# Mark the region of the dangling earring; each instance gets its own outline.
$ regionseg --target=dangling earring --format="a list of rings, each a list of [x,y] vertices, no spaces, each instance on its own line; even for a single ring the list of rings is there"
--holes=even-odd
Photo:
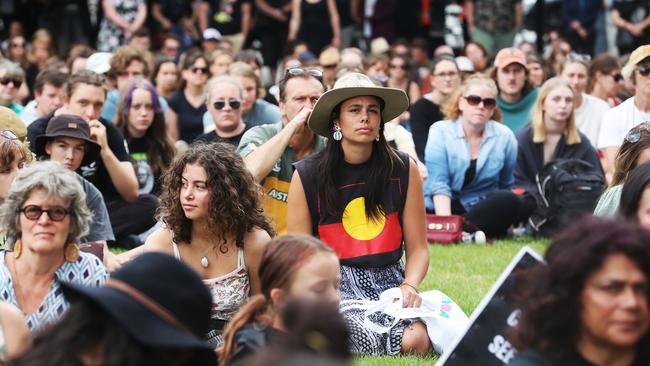
[[[337,141],[341,141],[342,139],[342,134],[341,129],[339,126],[335,126],[334,129],[333,135],[333,139]]]
[[[375,141],[379,142],[380,140],[380,136],[379,133],[375,139]]]
[[[14,259],[18,259],[22,253],[22,243],[20,239],[18,239],[15,243],[13,248],[14,258]]]
[[[65,250],[65,257],[66,261],[70,262],[74,262],[78,259],[80,255],[78,246],[75,244],[68,244]]]

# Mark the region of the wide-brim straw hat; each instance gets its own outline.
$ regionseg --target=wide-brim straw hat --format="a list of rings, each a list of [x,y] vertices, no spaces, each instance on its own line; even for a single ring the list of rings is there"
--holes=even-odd
[[[350,98],[360,96],[374,96],[381,99],[384,103],[381,113],[382,123],[390,121],[397,117],[407,110],[409,103],[406,93],[401,89],[376,86],[368,76],[358,73],[349,73],[338,80],[332,89],[324,93],[318,100],[309,118],[308,123],[309,128],[316,134],[329,138],[332,134],[332,113],[337,105]]]

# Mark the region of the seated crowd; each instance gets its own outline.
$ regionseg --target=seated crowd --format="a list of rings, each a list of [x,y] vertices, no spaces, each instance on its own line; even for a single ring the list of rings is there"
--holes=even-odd
[[[528,219],[548,200],[540,189],[545,168],[565,159],[579,161],[592,174],[609,184],[595,206],[594,214],[616,218],[587,218],[554,238],[546,254],[547,265],[529,278],[528,299],[549,298],[548,303],[525,302],[521,328],[515,334],[521,353],[515,365],[588,364],[605,365],[617,349],[630,366],[647,362],[649,260],[650,190],[650,44],[635,49],[622,69],[609,59],[569,53],[553,75],[536,73],[543,60],[512,47],[497,52],[492,68],[476,63],[471,71],[446,51],[434,58],[423,81],[409,76],[409,58],[397,51],[366,59],[361,51],[329,52],[323,64],[288,57],[276,85],[266,90],[255,56],[189,48],[177,61],[165,57],[155,61],[133,46],[118,47],[112,55],[93,54],[82,68],[69,74],[54,63],[36,75],[34,93],[36,103],[16,114],[18,78],[25,78],[12,62],[0,61],[0,97],[11,100],[0,108],[0,332],[0,360],[19,365],[101,364],[112,365],[240,365],[303,360],[317,354],[331,364],[349,364],[352,355],[430,354],[434,351],[422,319],[392,321],[382,312],[372,322],[393,325],[383,334],[368,326],[363,306],[391,288],[400,288],[404,307],[421,307],[420,286],[429,268],[427,218],[462,215],[466,234],[496,239],[531,230]],[[600,339],[596,312],[602,292],[641,315],[620,320],[631,329],[627,338]],[[635,88],[624,102],[605,78],[616,74]],[[567,306],[573,311],[545,325],[546,314]]]

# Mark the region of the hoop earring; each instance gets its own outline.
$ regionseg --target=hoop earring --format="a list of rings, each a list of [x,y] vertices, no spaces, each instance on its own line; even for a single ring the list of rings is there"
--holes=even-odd
[[[342,139],[342,134],[341,129],[339,126],[335,126],[334,129],[333,135],[333,139],[337,141],[341,141]]]
[[[14,258],[14,259],[18,259],[21,256],[22,252],[22,243],[20,239],[18,239],[15,243],[13,248]]]
[[[75,244],[68,244],[65,250],[65,257],[66,261],[70,262],[74,262],[79,258],[80,254],[78,246]]]

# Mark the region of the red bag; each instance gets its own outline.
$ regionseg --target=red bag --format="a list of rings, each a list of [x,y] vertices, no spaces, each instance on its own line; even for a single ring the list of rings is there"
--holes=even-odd
[[[431,214],[426,214],[427,230],[427,241],[430,243],[434,243],[451,244],[460,242],[462,238],[463,226],[462,228],[463,221],[463,217],[459,215],[442,216]]]

